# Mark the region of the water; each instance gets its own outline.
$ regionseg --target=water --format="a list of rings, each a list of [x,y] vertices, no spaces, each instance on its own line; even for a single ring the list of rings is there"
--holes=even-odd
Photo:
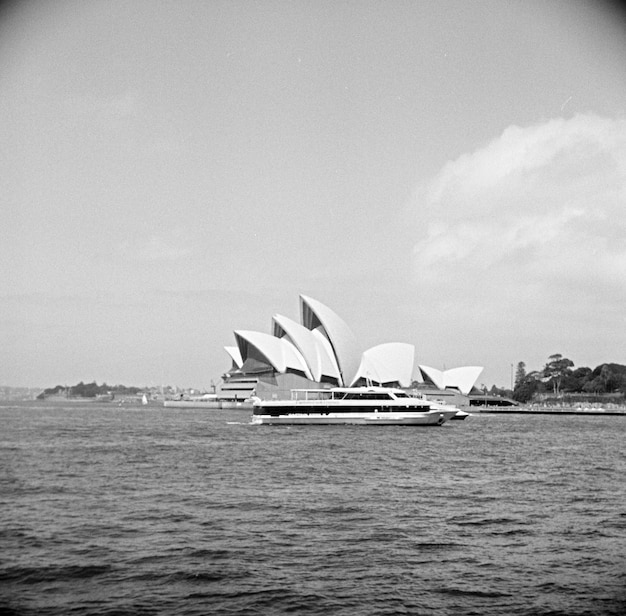
[[[481,615],[619,615],[626,613],[626,418],[480,415],[437,428],[338,426],[250,426],[246,412],[140,407],[129,409],[94,403],[54,406],[43,403],[5,405],[0,410],[0,613],[6,615],[193,615],[216,614],[390,615],[394,614]]]

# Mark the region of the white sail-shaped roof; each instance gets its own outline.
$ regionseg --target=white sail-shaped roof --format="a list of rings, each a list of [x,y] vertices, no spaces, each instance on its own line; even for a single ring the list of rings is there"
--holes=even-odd
[[[414,345],[403,343],[385,343],[368,349],[363,353],[360,368],[354,381],[361,377],[382,384],[386,383],[399,382],[402,386],[407,387],[411,385],[414,364],[415,350]]]
[[[312,331],[300,324],[282,315],[274,315],[273,320],[273,330],[274,336],[279,337],[285,336],[298,350],[304,358],[310,373],[310,378],[317,382],[321,382],[322,376],[339,377],[339,371],[332,355],[332,349],[325,338],[318,336]]]
[[[445,381],[443,371],[427,366],[423,365],[419,365],[419,368],[423,375],[430,379],[437,388],[442,390],[445,389]]]
[[[441,371],[431,367],[420,365],[419,368],[423,374],[427,376],[439,389],[452,388],[456,388],[462,393],[467,395],[471,390],[483,369],[482,367],[474,366],[469,366],[456,368],[444,371]]]
[[[238,368],[242,368],[243,362],[238,346],[226,346],[225,349],[233,361],[235,366]]]
[[[467,395],[471,390],[483,369],[483,367],[475,366],[466,366],[445,371],[444,375],[446,387],[454,387],[458,388],[460,392]]]
[[[241,330],[236,330],[235,335],[242,359],[244,363],[248,358],[250,345],[256,350],[258,355],[265,358],[266,362],[274,368],[278,373],[285,373],[288,369],[292,369],[302,372],[310,378],[310,373],[303,357],[293,344],[284,338],[279,338],[261,332]]]
[[[316,341],[320,351],[319,355],[321,362],[321,374],[335,379],[339,382],[341,382],[341,374],[333,349],[328,339],[319,329],[316,329],[311,332]]]
[[[321,330],[330,343],[341,374],[342,384],[349,385],[354,381],[358,372],[361,360],[361,351],[356,338],[345,322],[333,311],[322,303],[307,296],[300,295],[301,307],[302,325],[310,330]]]

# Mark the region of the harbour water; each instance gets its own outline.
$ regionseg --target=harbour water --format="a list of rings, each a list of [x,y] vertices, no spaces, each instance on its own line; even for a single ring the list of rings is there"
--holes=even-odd
[[[35,402],[0,406],[0,615],[260,615],[271,614],[336,615],[620,615],[626,613],[626,424],[625,417],[482,414],[436,428],[334,426],[252,426],[246,411],[148,407],[120,408],[112,404]]]

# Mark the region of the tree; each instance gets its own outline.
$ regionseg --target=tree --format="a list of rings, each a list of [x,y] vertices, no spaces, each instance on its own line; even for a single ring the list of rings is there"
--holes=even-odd
[[[572,371],[564,380],[561,385],[564,391],[569,391],[579,393],[583,392],[586,383],[593,371],[588,367],[579,367]]]
[[[511,397],[513,392],[508,388],[501,388],[497,387],[494,383],[489,391],[489,394],[493,396],[504,397]]]
[[[599,376],[594,379],[587,380],[583,386],[583,391],[587,393],[591,393],[598,394],[604,391],[604,384]]]
[[[530,401],[537,390],[539,382],[531,375],[527,375],[519,384],[517,384],[513,393],[513,399],[523,404]]]
[[[609,364],[602,364],[594,369],[593,373],[594,381],[598,380],[602,385],[603,392],[609,393],[617,391],[626,392],[626,366],[618,364],[611,363]]]
[[[525,362],[520,361],[517,366],[515,377],[515,382],[514,389],[516,389],[522,384],[526,377]]]
[[[540,387],[540,375],[535,371],[528,373],[526,373],[524,362],[519,362],[517,367],[514,390],[512,396],[514,400],[523,404],[529,402]]]
[[[550,383],[552,385],[555,396],[559,396],[562,382],[565,377],[571,374],[571,368],[575,365],[572,361],[559,354],[554,354],[549,357],[549,362],[544,366],[543,374],[544,382]]]

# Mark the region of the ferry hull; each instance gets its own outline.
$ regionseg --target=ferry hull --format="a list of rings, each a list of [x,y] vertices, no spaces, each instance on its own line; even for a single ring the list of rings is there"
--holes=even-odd
[[[255,424],[280,425],[381,425],[424,426],[439,426],[452,418],[455,412],[430,412],[415,414],[375,413],[368,414],[330,413],[322,415],[310,414],[290,414],[284,415],[254,414],[251,422]]]

